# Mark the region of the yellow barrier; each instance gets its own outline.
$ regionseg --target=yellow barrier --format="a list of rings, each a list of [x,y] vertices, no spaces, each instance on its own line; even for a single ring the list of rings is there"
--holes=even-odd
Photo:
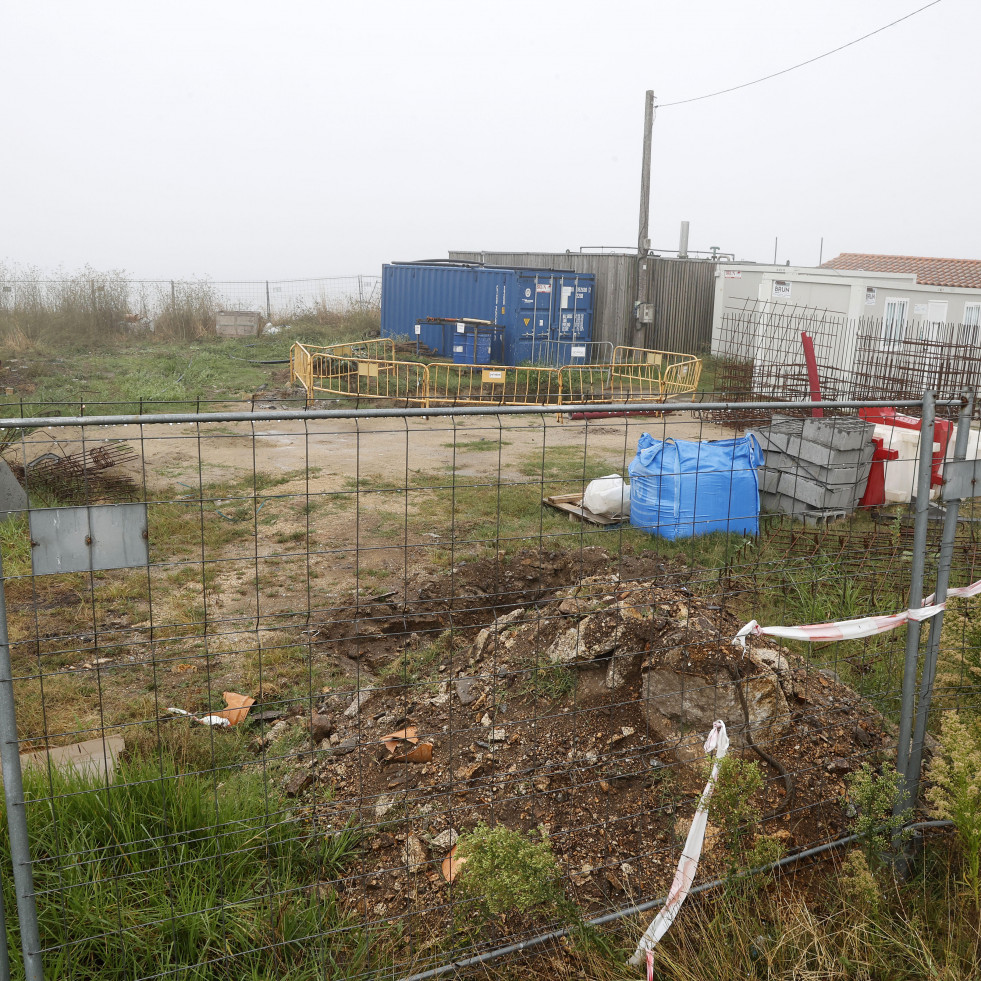
[[[326,356],[378,361],[395,361],[395,347],[393,338],[379,337],[360,341],[346,342],[314,347],[308,346],[308,350],[313,354]]]
[[[313,372],[308,394],[308,403],[315,397],[334,397],[388,399],[409,404],[426,405],[429,386],[427,366],[414,362],[381,361],[347,358],[317,354],[313,358]]]
[[[702,360],[691,355],[618,345],[614,350],[611,378],[612,387],[627,396],[627,400],[653,397],[661,401],[674,396],[694,393],[697,389],[702,368]]]
[[[290,350],[290,378],[291,384],[298,382],[302,385],[306,393],[306,405],[311,405],[314,399],[313,390],[313,359],[310,350],[305,346],[297,342],[293,344]]]
[[[429,365],[429,404],[532,405],[558,403],[561,399],[559,372],[554,368],[470,365],[435,363]]]
[[[390,399],[408,404],[517,405],[659,401],[696,392],[702,368],[702,360],[690,355],[619,346],[614,351],[613,364],[567,365],[560,368],[499,366],[404,362],[394,360],[394,343],[387,337],[367,341],[313,347],[295,343],[290,352],[291,380],[304,386],[308,406],[319,396]]]

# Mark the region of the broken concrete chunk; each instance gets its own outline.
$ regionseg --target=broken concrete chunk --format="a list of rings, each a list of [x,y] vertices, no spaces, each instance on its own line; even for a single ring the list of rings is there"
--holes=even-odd
[[[476,701],[480,693],[480,686],[477,678],[467,677],[453,680],[458,700],[462,706],[467,706]]]
[[[545,660],[551,663],[567,664],[577,660],[581,657],[580,638],[580,631],[576,628],[570,628],[559,635],[545,653]]]
[[[432,850],[442,853],[448,851],[455,845],[459,837],[458,832],[452,828],[448,828],[441,832],[432,839]]]
[[[409,834],[405,843],[405,858],[407,866],[410,872],[417,872],[422,870],[428,860],[428,856],[425,848],[420,839],[414,834]]]
[[[350,718],[356,718],[359,714],[362,708],[367,702],[376,689],[372,686],[359,689],[355,695],[353,700],[344,713],[345,717]]]
[[[283,785],[283,790],[286,796],[294,797],[298,796],[312,785],[314,778],[312,772],[307,768],[295,770],[286,776]]]

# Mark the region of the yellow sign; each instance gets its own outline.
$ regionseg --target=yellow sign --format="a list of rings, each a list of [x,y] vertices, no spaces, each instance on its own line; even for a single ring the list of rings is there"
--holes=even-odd
[[[482,371],[481,380],[483,384],[504,384],[505,378],[505,372],[502,370],[492,370],[486,369]]]
[[[377,378],[379,373],[379,364],[371,362],[358,361],[358,375],[364,377],[373,377]]]
[[[524,325],[527,327],[528,326],[530,322],[530,318],[523,318]]]

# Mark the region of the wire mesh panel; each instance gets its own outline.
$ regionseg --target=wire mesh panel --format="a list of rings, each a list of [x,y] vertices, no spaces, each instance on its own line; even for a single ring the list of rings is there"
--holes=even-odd
[[[707,880],[848,834],[849,775],[894,758],[905,629],[860,640],[804,643],[751,634],[746,651],[731,642],[742,624],[812,624],[906,609],[911,529],[901,500],[866,505],[874,426],[857,407],[748,434],[716,421],[711,406],[661,404],[659,416],[554,421],[552,410],[245,413],[79,426],[71,419],[22,436],[7,457],[23,471],[32,508],[49,508],[78,503],[145,503],[149,561],[142,568],[34,575],[27,515],[18,512],[4,525],[3,556],[17,715],[43,964],[51,978],[369,977],[415,974],[538,938],[586,919],[618,915],[667,892],[706,776],[703,742],[715,719],[725,720],[734,746],[724,785],[751,788],[745,799],[719,792],[699,878]],[[973,626],[955,619],[940,675],[941,707],[976,705],[978,649]],[[614,474],[628,478],[629,522],[583,507],[592,480]],[[52,446],[80,463],[77,477],[34,481],[32,461]],[[952,583],[978,577],[977,542],[968,523],[957,536]],[[441,366],[455,371],[454,393],[476,400],[472,366]],[[83,462],[123,446],[129,451],[97,473]],[[14,911],[8,850],[3,855],[7,919]],[[529,400],[553,396],[528,379]],[[835,502],[818,515],[817,486]],[[929,539],[927,581],[937,553]]]

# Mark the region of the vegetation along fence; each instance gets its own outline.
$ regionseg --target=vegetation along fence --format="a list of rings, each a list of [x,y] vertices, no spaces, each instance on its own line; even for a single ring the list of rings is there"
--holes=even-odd
[[[23,476],[27,494],[0,527],[0,733],[6,806],[0,850],[9,976],[37,979],[428,978],[519,950],[581,960],[571,976],[605,976],[630,953],[670,887],[707,772],[703,741],[721,719],[733,744],[721,767],[695,891],[715,885],[745,905],[724,920],[776,970],[805,955],[767,927],[761,888],[779,869],[818,890],[857,841],[874,865],[913,821],[934,842],[951,840],[926,821],[948,813],[919,794],[921,763],[937,802],[951,786],[947,721],[974,724],[981,701],[981,599],[952,598],[946,615],[871,621],[883,632],[784,636],[750,630],[745,649],[732,642],[749,620],[770,629],[918,610],[980,577],[973,506],[956,480],[970,412],[960,401],[938,406],[961,421],[944,447],[942,500],[928,502],[937,462],[904,444],[884,483],[892,497],[862,508],[873,435],[861,415],[893,408],[920,418],[925,446],[934,442],[934,401],[931,396],[895,404],[826,403],[820,420],[801,402],[754,407],[793,417],[756,430],[766,457],[717,457],[734,443],[714,443],[712,468],[679,468],[672,453],[735,435],[720,404],[637,403],[655,416],[554,421],[555,405],[322,409],[7,420],[6,464]],[[578,504],[591,479],[629,470],[633,524],[583,513]],[[654,953],[658,975],[669,978],[704,919],[694,898]],[[296,377],[321,362],[361,384],[360,358],[296,347]],[[464,366],[442,366],[475,403]]]

